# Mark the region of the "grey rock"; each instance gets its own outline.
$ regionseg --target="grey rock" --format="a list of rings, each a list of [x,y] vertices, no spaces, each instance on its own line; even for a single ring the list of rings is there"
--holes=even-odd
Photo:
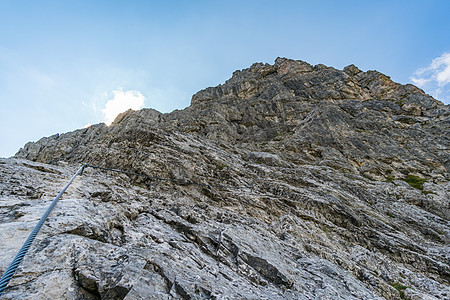
[[[49,218],[5,294],[5,299],[42,299],[48,297],[65,299],[399,299],[400,291],[412,299],[444,299],[450,296],[449,210],[450,206],[450,109],[413,85],[400,85],[377,71],[364,72],[352,65],[340,70],[321,65],[313,66],[305,62],[278,58],[273,65],[257,63],[244,70],[234,72],[232,78],[221,85],[203,90],[194,95],[188,108],[167,114],[148,109],[122,113],[110,127],[102,124],[26,144],[13,159],[0,159],[0,231],[1,249],[0,271],[4,270],[50,201],[82,162],[158,177],[204,184],[233,186],[237,188],[179,184],[132,175],[119,174],[89,168],[74,182]],[[422,190],[404,181],[408,174],[422,179]]]

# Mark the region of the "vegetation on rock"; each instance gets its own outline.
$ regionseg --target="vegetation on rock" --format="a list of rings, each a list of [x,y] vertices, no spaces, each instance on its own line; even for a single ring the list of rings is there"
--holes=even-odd
[[[26,144],[12,159],[0,162],[0,226],[1,253],[12,254],[27,228],[29,220],[37,219],[47,201],[82,162],[158,177],[239,188],[220,188],[209,186],[180,185],[132,175],[118,175],[88,168],[67,192],[44,227],[39,240],[26,258],[13,286],[8,289],[4,299],[30,298],[113,299],[222,299],[398,299],[399,293],[415,299],[446,299],[450,294],[448,251],[450,231],[450,141],[450,109],[415,86],[398,84],[377,71],[364,72],[352,65],[340,70],[322,65],[313,66],[305,62],[279,58],[272,65],[259,63],[233,74],[226,83],[197,92],[186,109],[164,114],[151,109],[124,112],[108,127],[102,124]],[[9,259],[5,254],[0,260],[0,271],[4,270]]]

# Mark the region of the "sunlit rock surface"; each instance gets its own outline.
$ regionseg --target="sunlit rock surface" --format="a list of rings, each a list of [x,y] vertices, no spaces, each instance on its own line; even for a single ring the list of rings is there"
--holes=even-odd
[[[362,72],[352,64],[341,71],[321,65],[312,66],[305,62],[279,58],[273,65],[255,64],[248,69],[237,71],[225,84],[195,93],[190,107],[166,115],[150,109],[122,113],[110,127],[101,124],[69,133],[48,137],[24,146],[14,158],[0,160],[0,232],[1,248],[0,271],[4,271],[49,203],[83,162],[154,176],[236,188],[177,184],[88,168],[70,187],[49,218],[4,295],[5,299],[304,299],[444,299],[450,297],[449,237],[450,177],[450,109],[412,85],[399,85],[377,71]]]

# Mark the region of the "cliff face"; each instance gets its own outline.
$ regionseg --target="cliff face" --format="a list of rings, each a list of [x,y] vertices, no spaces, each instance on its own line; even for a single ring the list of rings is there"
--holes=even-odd
[[[51,293],[59,297],[86,299],[251,298],[260,299],[367,299],[408,297],[412,299],[435,299],[450,297],[449,279],[450,109],[412,85],[399,85],[377,71],[362,72],[352,64],[342,70],[280,58],[273,65],[255,64],[248,69],[237,71],[222,85],[200,91],[192,97],[191,107],[164,115],[152,109],[125,112],[109,127],[102,124],[29,143],[16,154],[16,159],[2,161],[0,170],[3,178],[0,218],[4,237],[12,228],[27,229],[25,221],[36,216],[40,209],[79,163],[83,162],[161,177],[213,184],[223,184],[243,187],[238,189],[162,183],[139,177],[113,174],[88,169],[57,207],[30,255],[26,258],[15,285],[9,288],[6,297],[39,297]],[[14,251],[17,238],[10,238],[16,242],[2,246],[8,253]],[[11,258],[2,257],[0,268],[4,270]],[[249,188],[256,178],[254,189]]]
[[[123,148],[144,152],[156,146],[152,141],[159,136],[164,139],[176,133],[191,136],[201,141],[205,139],[214,141],[222,148],[235,150],[246,155],[253,151],[275,153],[288,162],[303,164],[323,165],[376,180],[383,180],[387,177],[398,177],[414,173],[443,180],[450,167],[450,156],[448,151],[450,114],[449,108],[414,86],[394,83],[386,76],[376,71],[363,72],[351,64],[342,71],[320,65],[312,66],[304,62],[278,58],[274,65],[255,64],[248,69],[235,72],[230,80],[220,86],[203,90],[193,96],[191,106],[183,110],[165,114],[149,109],[134,112],[130,111],[119,116],[111,127],[100,125],[66,134],[45,138],[36,143],[28,144],[15,156],[43,162],[54,162],[61,160],[76,162],[84,161],[117,165],[115,159],[119,155],[126,155]],[[123,164],[141,164],[141,160],[127,156]]]

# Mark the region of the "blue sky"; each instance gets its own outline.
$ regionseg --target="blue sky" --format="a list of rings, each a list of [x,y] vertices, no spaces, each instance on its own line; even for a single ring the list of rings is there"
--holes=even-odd
[[[91,124],[108,121],[117,110],[124,109],[123,102],[128,102],[132,108],[150,107],[166,113],[189,105],[192,94],[209,86],[216,86],[229,78],[234,70],[245,68],[256,62],[272,63],[277,56],[303,60],[313,64],[321,63],[341,69],[351,63],[363,70],[379,70],[398,82],[419,84],[425,91],[450,104],[450,1],[281,1],[92,1],[16,1],[0,0],[0,106],[1,110],[0,157],[12,156],[26,141],[35,141],[44,136],[70,131]]]

